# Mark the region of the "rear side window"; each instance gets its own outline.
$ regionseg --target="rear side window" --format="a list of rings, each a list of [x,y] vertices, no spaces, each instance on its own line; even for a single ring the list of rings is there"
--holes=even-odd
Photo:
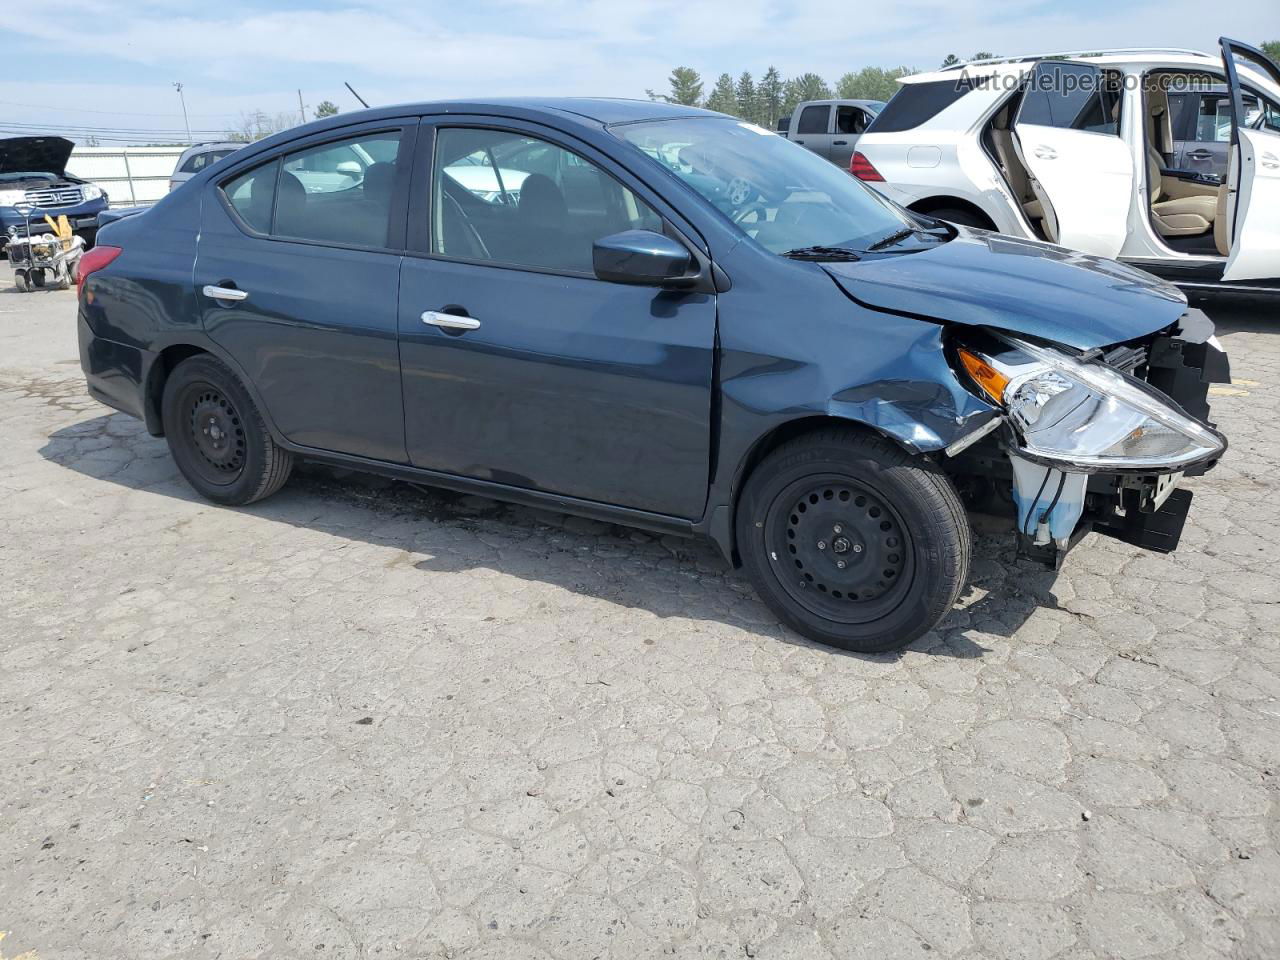
[[[278,185],[273,235],[284,237],[374,247],[386,246],[390,219],[392,194],[399,160],[400,131],[365,135],[285,155]]]
[[[201,171],[234,152],[232,149],[209,151],[196,154],[188,158],[179,172],[186,173],[196,173]]]
[[[831,107],[825,105],[819,106],[815,105],[804,108],[799,119],[797,129],[797,134],[824,134],[828,132],[828,122]]]
[[[1051,62],[1038,64],[1030,78],[1017,119],[1017,123],[1113,134],[1118,134],[1119,89],[1112,89],[1107,77],[1096,68],[1088,65],[1065,62]]]
[[[279,165],[278,159],[256,167],[223,185],[223,191],[233,207],[246,224],[259,233],[269,234]]]
[[[871,122],[867,128],[867,133],[899,132],[916,128],[956,102],[975,86],[966,84],[958,73],[955,78],[937,81],[902,84],[897,92]]]

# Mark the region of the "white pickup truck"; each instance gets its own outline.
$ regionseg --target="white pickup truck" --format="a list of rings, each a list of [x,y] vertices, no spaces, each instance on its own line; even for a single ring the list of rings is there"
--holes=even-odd
[[[858,137],[874,117],[885,105],[884,101],[839,99],[800,102],[790,116],[778,119],[777,132],[847,170],[850,164]]]

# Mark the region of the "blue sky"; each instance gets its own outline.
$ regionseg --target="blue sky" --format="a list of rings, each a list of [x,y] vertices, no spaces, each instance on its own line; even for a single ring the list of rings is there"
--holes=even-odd
[[[0,130],[7,124],[45,124],[66,132],[95,126],[137,131],[143,141],[183,127],[174,81],[183,81],[192,126],[200,140],[232,127],[243,113],[298,111],[298,88],[308,109],[327,98],[346,110],[359,107],[343,87],[345,79],[373,104],[453,97],[534,94],[644,97],[645,88],[664,89],[672,65],[693,65],[710,82],[721,71],[761,73],[772,62],[787,76],[811,70],[830,79],[866,65],[932,67],[951,51],[963,56],[982,49],[1008,54],[1110,46],[1173,45],[1210,50],[1221,33],[1254,43],[1280,38],[1280,5],[1274,0],[1241,0],[1217,6],[1199,0],[1050,2],[934,0],[871,4],[780,0],[454,0],[448,3],[381,0],[298,0],[193,4],[188,0],[60,0],[41,17],[41,5],[10,0],[0,31],[5,73],[0,88]],[[13,17],[19,7],[33,15]]]

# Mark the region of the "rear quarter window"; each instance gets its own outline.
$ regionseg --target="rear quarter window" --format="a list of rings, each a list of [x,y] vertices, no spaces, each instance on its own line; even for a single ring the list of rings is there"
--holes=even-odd
[[[874,118],[866,129],[867,133],[899,132],[914,129],[931,119],[969,92],[971,88],[960,82],[962,77],[958,73],[956,78],[936,81],[902,84],[897,92]]]

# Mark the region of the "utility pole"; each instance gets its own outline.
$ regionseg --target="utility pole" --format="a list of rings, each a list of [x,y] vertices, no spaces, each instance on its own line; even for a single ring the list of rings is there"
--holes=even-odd
[[[305,124],[307,120],[305,113],[305,107],[303,101],[301,90],[297,89],[301,122]]]
[[[183,83],[174,81],[173,86],[177,90],[181,103],[187,138],[189,144],[193,143],[185,103],[185,98],[183,92]]]

